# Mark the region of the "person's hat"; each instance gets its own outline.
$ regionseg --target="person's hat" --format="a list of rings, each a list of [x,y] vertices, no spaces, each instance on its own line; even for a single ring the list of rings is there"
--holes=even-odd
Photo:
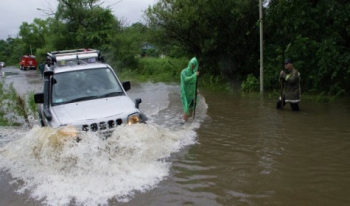
[[[290,59],[286,59],[284,62],[284,64],[289,64],[287,63],[293,64],[293,61]]]

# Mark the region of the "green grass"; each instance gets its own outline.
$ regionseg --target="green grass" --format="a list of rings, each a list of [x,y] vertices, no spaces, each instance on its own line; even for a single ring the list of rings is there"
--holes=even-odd
[[[4,81],[0,81],[0,126],[19,126],[23,120],[30,126],[29,115],[36,116],[36,106],[34,102],[34,98],[33,96],[34,92],[29,92],[23,96],[19,95],[15,89],[12,83],[6,87]]]
[[[187,67],[189,60],[185,58],[181,58],[177,59],[173,58],[143,58],[139,60],[137,68],[125,68],[118,72],[118,75],[121,80],[127,80],[141,82],[153,82],[176,83],[180,83],[180,74],[183,69]],[[230,88],[229,84],[219,77],[214,77],[210,75],[206,74],[200,74],[198,81],[199,86],[207,88],[211,90],[225,90],[229,92]]]

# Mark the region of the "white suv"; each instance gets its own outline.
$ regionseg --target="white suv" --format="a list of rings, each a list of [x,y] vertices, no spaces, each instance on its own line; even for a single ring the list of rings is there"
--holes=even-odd
[[[99,132],[108,137],[117,125],[140,123],[145,123],[147,119],[145,115],[138,109],[142,99],[136,99],[135,104],[127,94],[126,91],[130,89],[130,82],[128,81],[121,83],[111,67],[103,62],[99,50],[89,49],[78,49],[53,52],[48,53],[48,59],[50,59],[50,64],[46,66],[44,73],[44,80],[43,93],[38,93],[34,95],[35,103],[39,104],[38,110],[41,123],[42,126],[49,126],[55,128],[71,125],[76,127],[78,130],[87,131]]]

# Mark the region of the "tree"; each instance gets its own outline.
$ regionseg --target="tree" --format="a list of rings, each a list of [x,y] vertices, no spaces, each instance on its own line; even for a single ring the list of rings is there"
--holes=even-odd
[[[173,45],[177,45],[188,57],[197,56],[206,72],[216,76],[223,75],[229,79],[233,80],[253,72],[257,73],[259,50],[259,42],[255,39],[259,39],[257,27],[258,13],[258,0],[244,1],[246,0],[234,1],[230,0],[212,1],[206,1],[196,0],[192,1],[184,0],[161,0],[152,7],[149,7],[146,11],[147,21],[150,27],[156,31],[158,36],[164,36],[158,39],[166,40]],[[156,42],[164,45],[168,42],[162,42]]]
[[[268,75],[264,75],[270,83],[268,85],[271,89],[278,82],[276,76],[281,68],[285,57],[291,58],[295,60],[294,64],[302,74],[302,82],[303,90],[316,91],[327,91],[331,94],[342,93],[349,87],[349,81],[343,81],[350,78],[350,73],[349,68],[344,65],[349,65],[349,38],[350,30],[342,25],[349,24],[350,15],[346,11],[350,8],[350,4],[340,0],[333,0],[329,1],[323,0],[311,0],[307,1],[299,0],[288,1],[272,0],[267,9],[265,21],[266,25],[265,30],[267,58],[265,70]]]
[[[24,44],[22,40],[18,38],[12,38],[8,37],[6,41],[2,40],[0,40],[0,59],[3,61],[5,61],[6,65],[10,65],[15,64],[19,65],[20,58],[23,54],[25,50],[24,48],[25,48]]]
[[[21,25],[20,34],[27,50],[33,52],[41,61],[45,58],[48,51],[69,49],[78,48],[97,48],[101,49],[108,48],[108,45],[120,29],[119,22],[114,17],[109,9],[102,8],[99,0],[84,1],[86,0],[60,0],[56,12],[52,12],[51,16],[44,20],[40,19],[35,19],[33,23],[29,24],[25,22]]]
[[[49,18],[45,20],[40,19],[36,18],[33,23],[30,24],[24,21],[20,27],[20,31],[19,34],[21,37],[24,44],[25,50],[25,52],[21,55],[28,54],[35,54],[37,49],[45,46],[46,42],[45,39],[49,34],[49,26],[50,20]]]
[[[110,51],[115,60],[114,61],[119,69],[128,68],[137,68],[137,61],[136,56],[140,56],[142,44],[147,41],[148,35],[148,28],[144,25],[140,23],[135,23],[128,27],[122,27],[116,36],[111,41]]]
[[[65,23],[67,29],[69,34],[75,34],[70,36],[74,39],[76,46],[81,47],[88,47],[97,48],[104,44],[108,44],[111,38],[115,33],[115,27],[119,25],[119,24],[112,14],[110,9],[101,7],[102,4],[100,0],[60,0],[58,6],[55,18],[60,21]]]

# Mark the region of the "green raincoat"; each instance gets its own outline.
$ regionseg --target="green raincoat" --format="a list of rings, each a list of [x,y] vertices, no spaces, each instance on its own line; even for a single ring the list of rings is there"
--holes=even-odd
[[[180,76],[181,80],[180,86],[181,90],[181,98],[183,107],[183,111],[188,115],[191,108],[189,108],[194,106],[194,101],[195,95],[197,95],[196,89],[196,85],[197,79],[196,73],[198,69],[198,61],[195,56],[194,59],[193,57],[189,62],[187,68],[183,69]]]

